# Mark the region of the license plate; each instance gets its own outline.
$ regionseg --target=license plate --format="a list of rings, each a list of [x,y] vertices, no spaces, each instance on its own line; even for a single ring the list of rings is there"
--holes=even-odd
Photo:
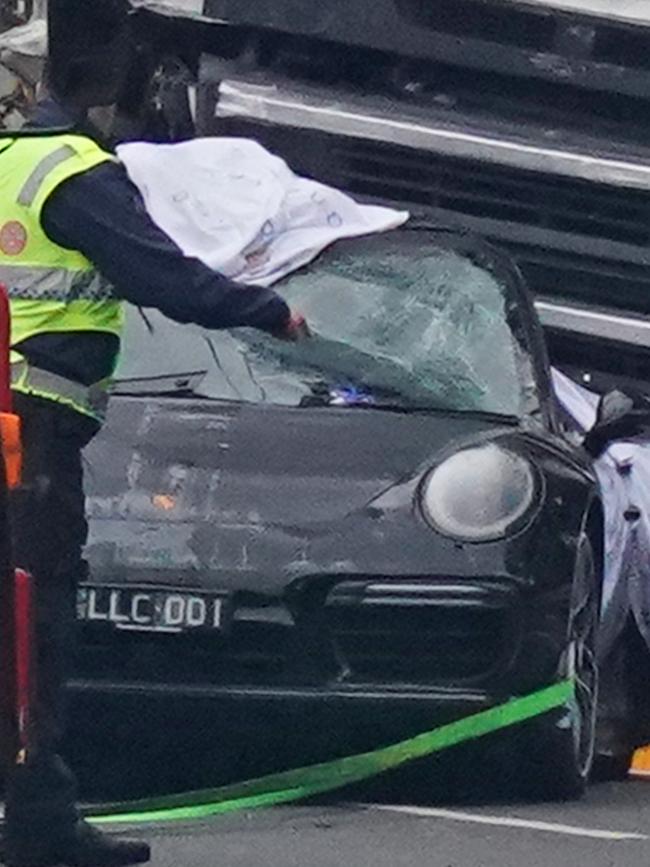
[[[77,608],[78,619],[86,622],[107,623],[121,630],[175,633],[199,630],[222,630],[224,625],[224,597],[213,594],[196,593],[189,591],[173,591],[149,588],[86,586],[79,589]]]

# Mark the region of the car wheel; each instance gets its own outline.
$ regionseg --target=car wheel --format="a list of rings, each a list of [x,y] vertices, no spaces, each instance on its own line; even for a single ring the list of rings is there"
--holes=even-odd
[[[594,760],[598,686],[598,668],[596,660],[596,638],[599,619],[600,591],[593,548],[588,537],[583,535],[578,546],[573,579],[571,614],[568,632],[568,643],[561,663],[561,675],[575,680],[575,695],[562,710],[546,715],[530,727],[525,775],[522,781],[525,793],[546,799],[561,800],[575,799],[584,794]]]

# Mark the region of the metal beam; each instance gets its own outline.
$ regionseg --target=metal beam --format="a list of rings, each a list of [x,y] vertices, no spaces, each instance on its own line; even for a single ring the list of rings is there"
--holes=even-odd
[[[554,10],[593,17],[645,27],[650,27],[650,5],[647,0],[500,0],[501,3],[520,7],[539,8],[550,11]]]
[[[342,45],[359,46],[389,53],[396,58],[419,58],[428,62],[435,62],[533,80],[546,80],[558,84],[646,99],[650,90],[650,74],[647,70],[560,53],[540,39],[540,45],[526,47],[484,38],[477,34],[449,33],[431,26],[422,26],[394,0],[349,0],[337,3],[312,0],[274,0],[268,3],[257,0],[205,0],[204,15],[215,21],[223,21],[235,26],[274,30]],[[533,18],[543,14],[540,5],[533,7]],[[625,0],[611,0],[612,6],[624,5]],[[497,7],[495,0],[489,3],[485,6]]]
[[[621,343],[640,348],[650,348],[650,318],[629,316],[609,311],[601,311],[540,299],[534,303],[544,327],[554,330]]]
[[[451,125],[431,124],[420,118],[397,114],[394,109],[382,109],[346,98],[336,102],[331,93],[320,94],[316,89],[293,90],[241,81],[228,80],[221,82],[215,117],[250,119],[283,127],[296,127],[335,135],[381,142],[458,158],[477,160],[533,172],[574,178],[596,183],[650,191],[650,163],[599,156],[558,147],[544,146],[532,141],[516,140],[471,132]]]

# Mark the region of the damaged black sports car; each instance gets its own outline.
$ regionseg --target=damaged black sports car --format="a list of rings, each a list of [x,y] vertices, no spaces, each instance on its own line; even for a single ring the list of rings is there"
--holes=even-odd
[[[123,361],[106,427],[87,452],[91,577],[81,593],[82,646],[74,686],[76,690],[136,695],[139,702],[158,694],[251,703],[293,701],[308,709],[328,706],[341,726],[355,708],[380,706],[383,713],[407,717],[423,707],[431,724],[457,718],[571,676],[577,678],[576,702],[534,724],[534,742],[543,755],[534,783],[552,796],[573,796],[583,791],[593,758],[597,676],[595,653],[603,563],[603,515],[591,456],[564,422],[551,387],[543,333],[520,275],[508,258],[471,236],[417,224],[383,235],[336,242],[310,265],[284,279],[277,287],[313,323],[314,337],[303,344],[284,344],[253,331],[210,332],[131,311]],[[611,401],[601,411],[600,446],[606,441]]]

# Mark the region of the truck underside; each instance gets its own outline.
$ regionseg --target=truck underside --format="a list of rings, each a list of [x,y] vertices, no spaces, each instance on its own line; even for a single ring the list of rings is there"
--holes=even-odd
[[[596,0],[519,3],[511,0],[357,0],[353,3],[260,2],[256,0],[208,0],[194,11],[222,24],[185,20],[157,15],[159,45],[185,63],[196,85],[195,129],[201,134],[249,135],[284,156],[294,168],[352,192],[358,197],[392,200],[432,219],[472,228],[507,246],[516,257],[538,301],[553,360],[589,378],[597,388],[628,380],[642,388],[650,378],[650,321],[646,314],[650,292],[650,149],[647,145],[650,113],[650,15],[641,4],[603,4]]]
[[[364,197],[395,201],[428,218],[474,229],[511,249],[537,298],[554,360],[606,386],[612,377],[642,385],[650,379],[650,320],[646,314],[650,292],[650,146],[650,14],[641,2],[614,4],[599,0],[362,0],[321,3],[304,0],[131,0],[134,43],[138,43],[137,64],[122,105],[126,113],[151,111],[153,137],[173,141],[199,134],[248,135],[284,156],[293,168]],[[88,0],[49,0],[51,62],[62,62],[83,44],[76,35]],[[32,4],[12,0],[14,18],[28,17]]]

